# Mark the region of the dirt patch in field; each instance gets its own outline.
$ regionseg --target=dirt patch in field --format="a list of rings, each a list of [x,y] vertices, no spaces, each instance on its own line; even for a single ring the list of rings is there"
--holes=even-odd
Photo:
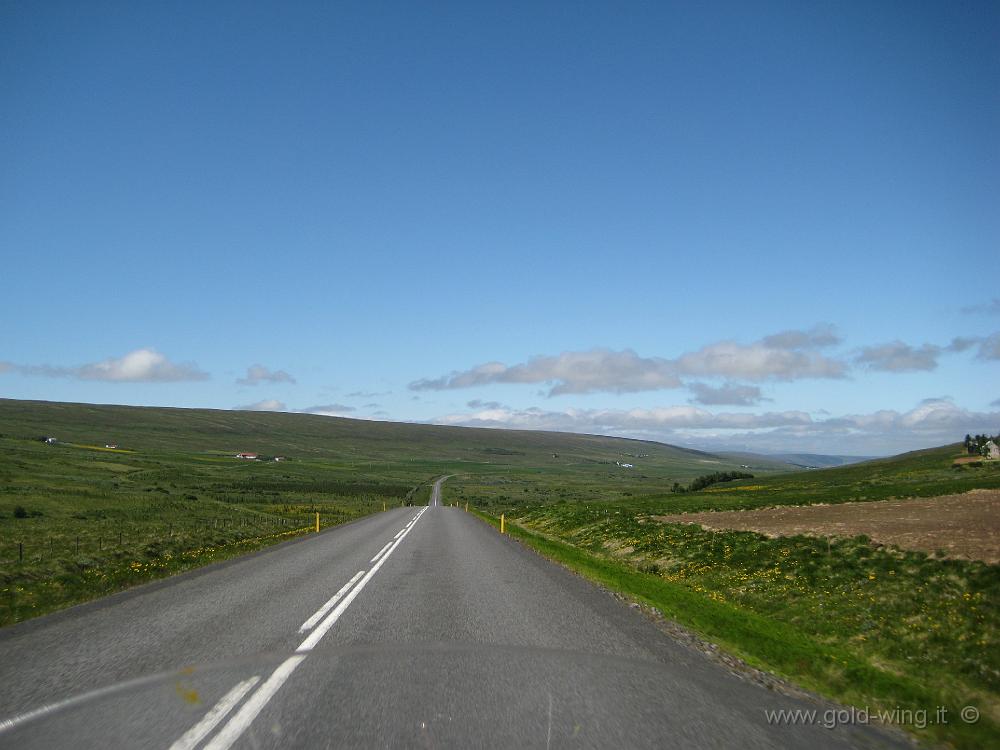
[[[712,530],[733,530],[754,531],[771,537],[799,535],[848,537],[866,534],[875,542],[932,553],[941,549],[950,557],[981,560],[991,564],[1000,564],[1000,490],[974,490],[963,494],[918,499],[847,503],[831,505],[792,506],[746,511],[720,511],[657,516],[656,520],[673,523],[693,523]]]

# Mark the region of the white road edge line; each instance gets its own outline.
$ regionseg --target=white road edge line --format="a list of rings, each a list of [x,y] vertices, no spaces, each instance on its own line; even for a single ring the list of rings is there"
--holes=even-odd
[[[370,563],[375,563],[386,551],[394,542],[395,538],[394,540],[387,543],[370,561]]]
[[[403,534],[399,539],[395,541],[389,549],[361,580],[343,599],[321,624],[316,627],[313,631],[300,645],[296,650],[297,653],[307,652],[313,649],[335,623],[395,550],[403,541],[407,534]]]
[[[256,675],[239,683],[221,698],[218,702],[201,720],[170,746],[170,750],[191,750],[214,729],[259,681],[260,677]]]
[[[388,551],[349,592],[326,618],[300,645],[296,650],[296,654],[290,657],[278,667],[203,750],[228,750],[250,725],[263,708],[315,646],[333,626],[342,614],[404,539],[405,533],[394,542]],[[424,511],[422,510],[414,518],[415,522]]]
[[[249,699],[214,738],[205,746],[204,750],[227,750],[235,743],[256,717],[271,698],[280,688],[304,659],[305,655],[293,655],[284,661]]]
[[[353,577],[300,627],[298,632],[303,633],[309,630],[326,615],[326,614],[357,581],[366,572],[362,570],[356,573]]]

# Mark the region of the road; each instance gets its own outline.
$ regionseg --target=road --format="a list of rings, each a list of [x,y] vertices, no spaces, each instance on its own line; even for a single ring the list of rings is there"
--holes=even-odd
[[[141,747],[173,749],[372,747],[559,747],[828,748],[893,746],[895,741],[866,727],[773,726],[764,711],[817,708],[750,683],[662,633],[642,615],[573,574],[545,560],[458,507],[441,504],[441,479],[434,484],[429,506],[394,509],[243,557],[194,571],[0,631],[0,747],[35,748]]]

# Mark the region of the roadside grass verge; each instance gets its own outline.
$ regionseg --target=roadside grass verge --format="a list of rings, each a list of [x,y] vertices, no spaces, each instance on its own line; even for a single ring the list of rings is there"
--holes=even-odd
[[[953,619],[939,622],[933,618],[898,623],[912,632],[900,642],[884,643],[873,632],[875,620],[856,621],[858,612],[849,609],[836,597],[825,599],[820,587],[820,600],[796,606],[785,576],[798,567],[780,547],[776,549],[787,570],[762,576],[753,582],[743,581],[744,590],[757,588],[764,596],[741,598],[717,579],[693,572],[713,564],[692,560],[684,563],[685,575],[677,574],[683,568],[656,567],[641,553],[634,557],[636,540],[609,534],[610,529],[588,527],[591,543],[555,538],[556,528],[538,529],[539,516],[507,523],[508,533],[543,555],[608,588],[650,606],[756,667],[777,675],[814,692],[840,702],[873,709],[925,710],[931,716],[939,705],[948,707],[948,724],[928,724],[927,728],[904,727],[923,739],[948,743],[959,748],[979,748],[1000,745],[996,666],[995,615],[987,610],[986,591],[959,617],[980,640],[951,658],[944,656],[950,642],[960,646],[970,635],[949,631],[959,627]],[[863,608],[886,623],[896,614],[890,609],[881,613],[877,595]],[[982,715],[975,725],[962,722],[958,712],[967,705],[977,706]],[[917,610],[926,609],[926,584],[909,590]],[[754,551],[764,569],[774,570],[766,550]],[[849,548],[830,549],[830,557],[852,557]],[[995,573],[987,569],[976,581],[986,585],[995,579]],[[499,519],[477,510],[475,515],[497,527]],[[719,557],[727,555],[725,539],[714,540]],[[686,547],[706,556],[706,548],[689,540]],[[945,578],[961,578],[960,570],[948,569]],[[816,611],[815,620],[799,616],[811,608]],[[889,570],[904,567],[897,559]],[[680,543],[671,546],[678,555]]]
[[[124,450],[74,444],[47,445],[38,441],[0,436],[0,623],[1,627],[146,582],[267,546],[313,529],[318,511],[322,529],[410,501],[433,473],[421,468],[379,467],[379,474],[326,460],[290,458],[283,462],[239,461],[232,456],[155,450]]]
[[[81,603],[158,579],[244,554],[314,531],[314,527],[301,527],[282,531],[253,535],[243,535],[221,532],[203,539],[201,546],[192,547],[190,540],[173,539],[136,548],[109,550],[107,555],[64,555],[51,558],[44,565],[39,559],[3,570],[3,586],[0,590],[0,625],[8,625]]]

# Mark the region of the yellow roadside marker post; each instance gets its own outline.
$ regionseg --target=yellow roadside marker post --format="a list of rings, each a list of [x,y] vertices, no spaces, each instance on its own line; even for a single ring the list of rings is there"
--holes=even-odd
[[[387,503],[383,502],[383,512],[387,511],[386,510],[386,504]]]
[[[320,516],[319,512],[316,512],[315,517],[315,531],[318,533],[320,530]]]
[[[500,533],[503,534],[505,533],[505,514],[501,514],[500,525]]]
[[[465,505],[465,511],[468,512],[468,502],[466,502]]]

